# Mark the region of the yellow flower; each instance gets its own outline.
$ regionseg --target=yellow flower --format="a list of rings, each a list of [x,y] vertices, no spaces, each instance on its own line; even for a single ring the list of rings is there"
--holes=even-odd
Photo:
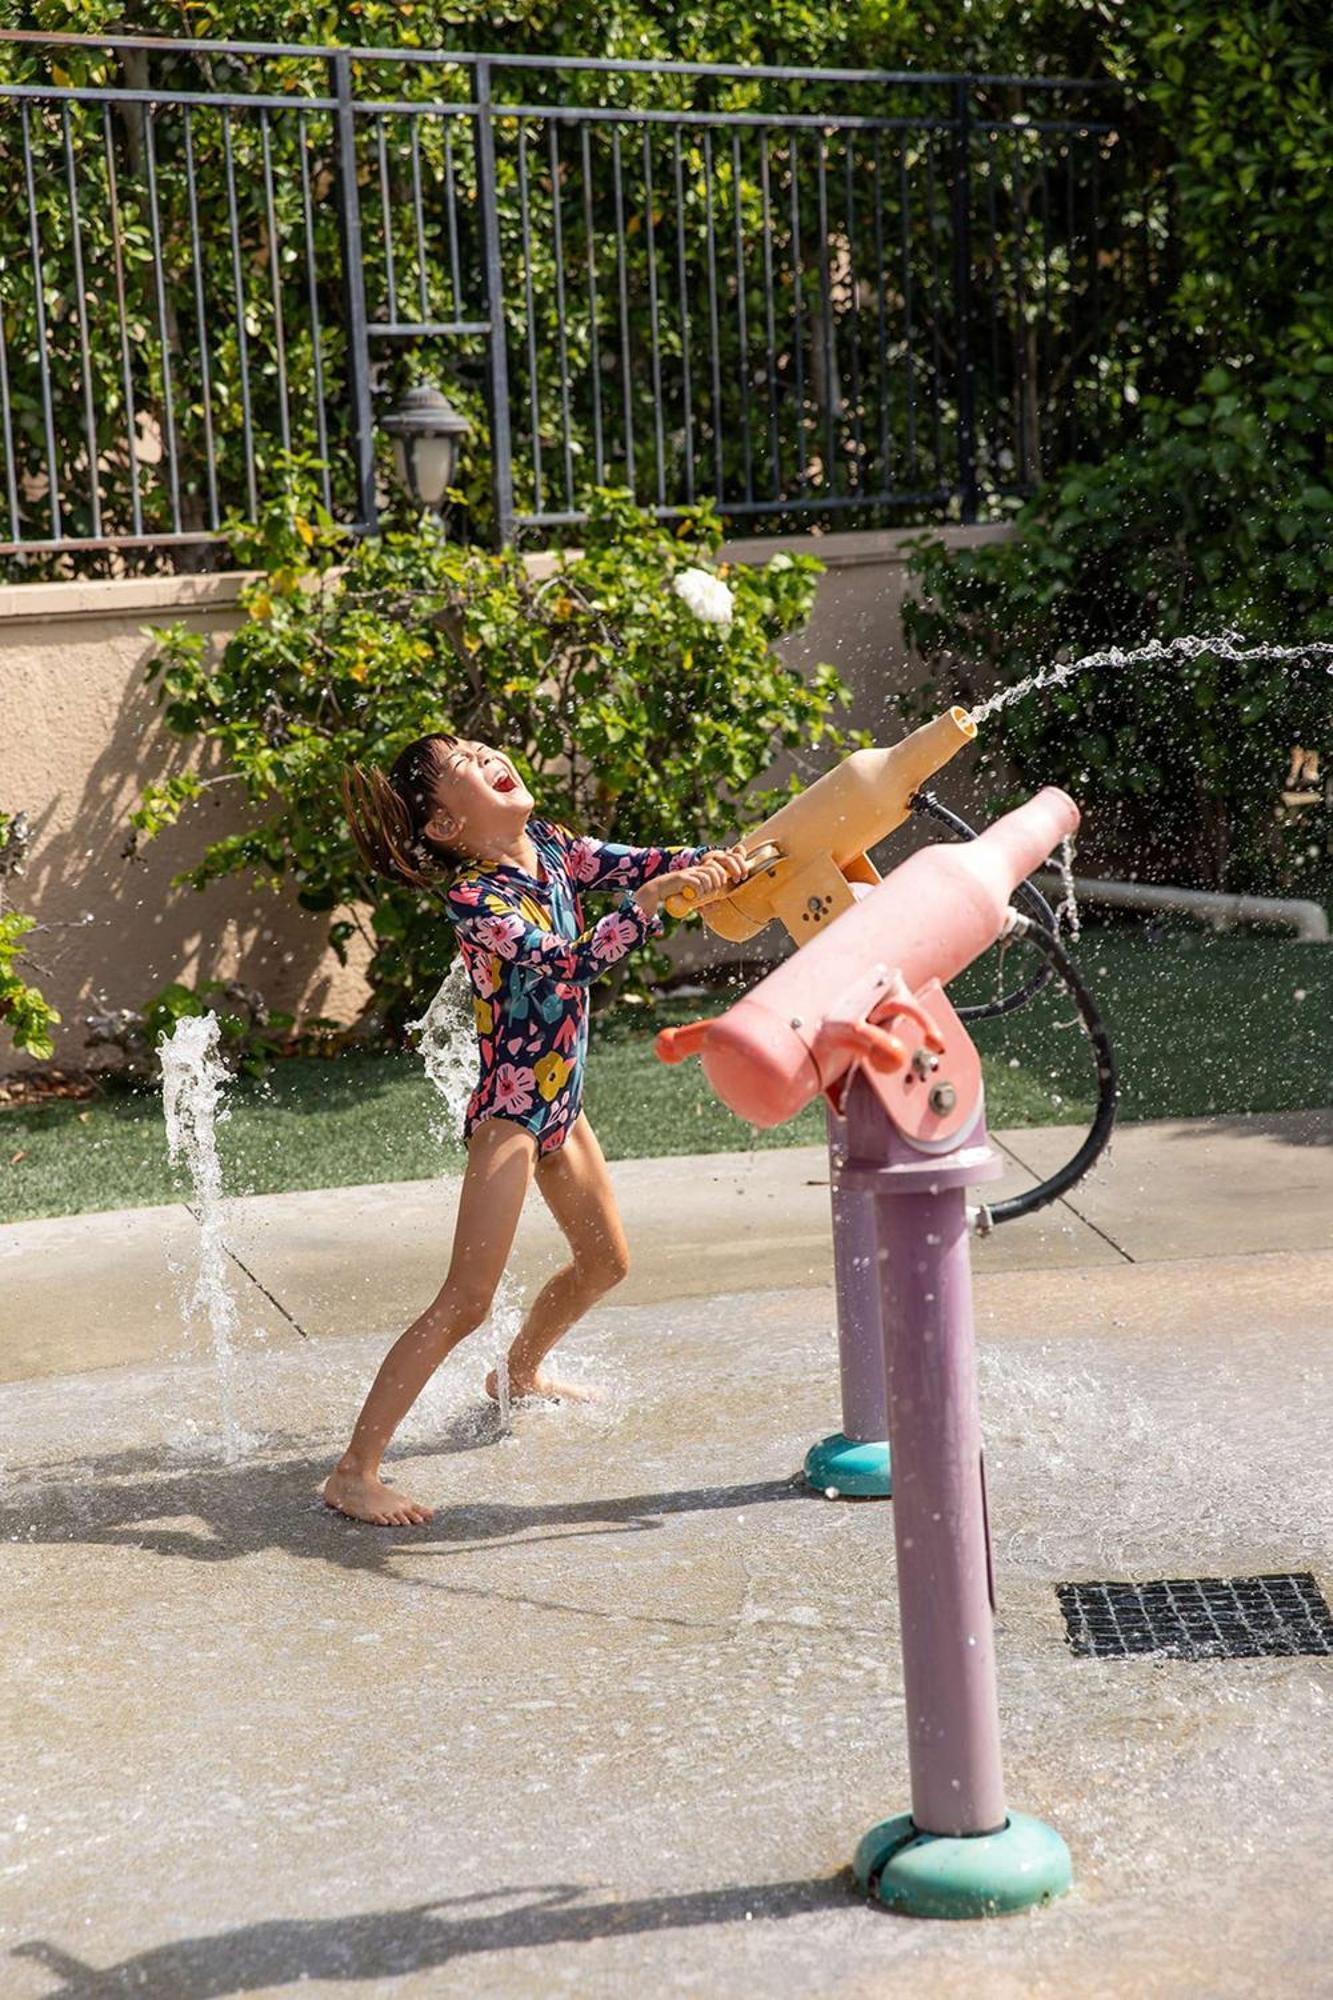
[[[359,653],[348,671],[349,677],[358,682],[364,682],[368,675],[370,667],[370,661],[364,653]]]
[[[493,1031],[494,1015],[490,1002],[478,996],[474,996],[473,1004],[475,1025],[479,1034],[488,1035]]]
[[[295,532],[306,547],[310,547],[314,539],[314,531],[310,522],[302,517],[297,517],[294,522]]]
[[[534,1064],[534,1074],[541,1096],[548,1102],[552,1101],[559,1092],[573,1069],[573,1065],[555,1051],[551,1051]]]
[[[252,618],[261,621],[265,621],[271,617],[273,608],[272,600],[268,592],[259,592],[250,601],[249,609]]]

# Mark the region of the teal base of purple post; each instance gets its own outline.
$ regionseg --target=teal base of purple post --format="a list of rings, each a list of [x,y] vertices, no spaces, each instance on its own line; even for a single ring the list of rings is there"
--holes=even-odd
[[[803,1473],[808,1486],[830,1499],[851,1498],[888,1498],[892,1496],[891,1456],[887,1440],[854,1440],[839,1432],[822,1439],[810,1448],[804,1460]]]
[[[856,1882],[865,1894],[901,1914],[948,1920],[970,1919],[1009,1914],[1049,1903],[1072,1887],[1072,1862],[1061,1834],[1041,1820],[1010,1812],[1003,1827],[993,1833],[970,1836],[944,1836],[921,1833],[908,1814],[876,1825],[861,1840],[852,1866]]]

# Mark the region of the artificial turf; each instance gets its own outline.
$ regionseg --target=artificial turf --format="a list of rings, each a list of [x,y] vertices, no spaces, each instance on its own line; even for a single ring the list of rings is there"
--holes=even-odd
[[[1086,934],[1077,957],[1111,1028],[1121,1069],[1123,1120],[1269,1112],[1333,1103],[1333,948],[1257,938],[1107,929]],[[414,1056],[344,1056],[332,1061],[295,1059],[276,1064],[262,1083],[240,1078],[229,1090],[229,1112],[217,1135],[228,1193],[257,1193],[430,1177],[461,1157],[437,1137],[440,1105]],[[157,1091],[113,1088],[97,1099],[0,1108],[0,1221],[173,1201],[189,1190],[167,1160]],[[668,1069],[653,1056],[652,1034],[657,1025],[719,1009],[727,995],[696,1001],[670,1000],[654,1009],[622,1005],[596,1023],[586,1096],[588,1114],[610,1159],[816,1143],[825,1131],[819,1104],[779,1130],[756,1134],[715,1100],[695,1062]],[[979,1024],[974,1033],[984,1055],[989,1120],[995,1128],[1082,1121],[1092,1110],[1092,1062],[1067,997],[1051,990],[1018,1015]],[[986,998],[996,979],[993,958],[955,984],[954,999]]]

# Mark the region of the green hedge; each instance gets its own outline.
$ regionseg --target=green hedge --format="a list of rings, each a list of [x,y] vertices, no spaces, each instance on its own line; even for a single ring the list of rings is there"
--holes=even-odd
[[[1135,11],[1123,26],[1124,60],[1173,139],[1178,272],[1140,436],[1100,464],[1068,466],[1021,515],[1017,542],[955,555],[924,549],[916,570],[932,601],[909,614],[910,632],[948,690],[1015,681],[1043,663],[1148,638],[1224,631],[1294,643],[1333,635],[1333,211],[1326,193],[1333,167],[1333,42],[1322,5],[1187,1]],[[1100,674],[1012,708],[994,726],[994,746],[1015,762],[1024,781],[1063,780],[1091,807],[1091,847],[1103,865],[1210,886],[1328,895],[1333,884],[1327,763],[1333,750],[1333,682],[1322,663],[1236,668],[1208,654],[1181,669]],[[1282,805],[1294,782],[1297,792],[1325,787],[1317,803]]]

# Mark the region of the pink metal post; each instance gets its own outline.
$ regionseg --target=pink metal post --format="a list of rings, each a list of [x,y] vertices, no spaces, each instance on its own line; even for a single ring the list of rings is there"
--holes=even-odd
[[[844,1122],[828,1107],[828,1126],[835,1283],[838,1326],[843,1437],[858,1444],[887,1438],[887,1401],[874,1198],[842,1176],[846,1159]]]
[[[840,1431],[817,1442],[806,1455],[804,1470],[809,1484],[830,1497],[889,1498],[892,1492],[887,1420],[887,1395],[873,1197],[841,1182],[840,1169],[845,1159],[845,1124],[829,1104],[827,1112],[833,1254],[842,1421]],[[870,892],[870,885],[857,883],[851,890],[858,901]]]
[[[988,1145],[982,1117],[949,1153],[933,1157],[912,1146],[896,1128],[866,1080],[858,1074],[848,1089],[843,1187],[872,1199],[876,1217],[894,1486],[894,1516],[913,1823],[925,1833],[976,1836],[1005,1825],[993,1635],[992,1569],[984,1490],[965,1189],[1000,1176],[1004,1164]]]

